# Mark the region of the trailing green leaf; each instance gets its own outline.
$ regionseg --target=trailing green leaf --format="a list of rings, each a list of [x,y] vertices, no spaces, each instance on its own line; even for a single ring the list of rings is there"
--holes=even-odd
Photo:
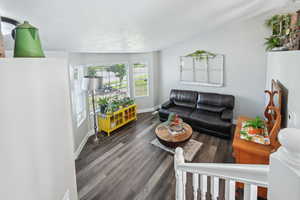
[[[281,47],[282,45],[282,39],[281,41],[280,37],[272,35],[273,36],[268,37],[270,38],[265,38],[266,40],[266,42],[264,43],[266,47],[266,51],[269,51],[277,47]]]
[[[215,58],[216,56],[216,54],[203,50],[196,50],[196,51],[190,54],[186,55],[188,57],[192,57],[198,60],[206,59],[211,58]]]

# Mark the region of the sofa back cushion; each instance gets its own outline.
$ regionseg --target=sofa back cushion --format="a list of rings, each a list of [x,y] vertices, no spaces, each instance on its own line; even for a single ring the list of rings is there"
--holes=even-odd
[[[197,109],[200,109],[208,111],[217,112],[221,112],[226,109],[233,109],[234,107],[234,96],[230,95],[226,95],[214,93],[207,93],[199,92],[199,95],[197,103]]]
[[[170,97],[170,101],[174,104],[178,106],[186,107],[191,108],[196,108],[198,95],[198,92],[194,91],[186,90],[180,90],[172,89],[171,92]]]

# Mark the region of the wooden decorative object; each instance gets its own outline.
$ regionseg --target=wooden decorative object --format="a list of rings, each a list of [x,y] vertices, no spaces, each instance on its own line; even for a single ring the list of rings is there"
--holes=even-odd
[[[270,154],[278,149],[281,145],[278,140],[278,134],[280,130],[281,126],[281,115],[280,111],[282,104],[282,95],[281,91],[276,82],[276,81],[272,80],[272,87],[271,91],[265,91],[269,96],[269,102],[266,108],[264,113],[266,118],[266,123],[269,131],[270,141],[270,145],[265,145],[256,143],[241,139],[240,136],[240,131],[241,131],[243,123],[251,118],[245,117],[239,117],[237,123],[234,136],[233,145],[233,155],[235,158],[235,162],[241,164],[269,164],[269,160]],[[267,198],[267,189],[259,187],[258,192],[258,196],[263,198]],[[238,183],[236,187],[243,188],[243,184]],[[278,101],[273,100],[276,95],[278,95]]]
[[[238,119],[233,142],[233,155],[235,158],[235,162],[239,164],[269,164],[269,158],[271,153],[277,150],[280,146],[280,144],[277,137],[280,130],[281,116],[278,107],[269,107],[269,110],[273,110],[275,114],[271,116],[273,127],[270,127],[270,137],[271,145],[265,145],[256,143],[241,139],[240,136],[240,131],[242,127],[242,123],[250,119],[251,118],[245,117],[239,117]],[[259,187],[258,190],[258,196],[263,198],[267,198],[267,189]],[[237,188],[244,188],[243,184],[237,183]]]
[[[290,43],[289,50],[299,50],[300,48],[300,28],[299,24],[300,20],[300,10],[298,11],[292,15],[291,20],[291,33],[289,38],[288,39],[287,43]]]
[[[156,130],[155,131],[156,136],[161,143],[166,146],[173,148],[177,147],[184,144],[186,142],[191,138],[193,131],[191,127],[191,126],[186,123],[183,122],[183,126],[185,130],[185,132],[181,134],[174,135],[170,134],[170,133],[167,127],[163,123],[157,126]]]

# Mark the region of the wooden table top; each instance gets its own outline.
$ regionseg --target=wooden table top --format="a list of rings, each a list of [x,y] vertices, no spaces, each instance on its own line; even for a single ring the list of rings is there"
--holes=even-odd
[[[253,153],[254,154],[265,155],[263,156],[269,157],[270,153],[272,152],[273,148],[271,145],[266,145],[260,144],[245,140],[240,138],[240,131],[242,127],[242,122],[243,122],[252,118],[241,116],[240,116],[237,121],[237,123],[234,136],[233,145],[232,143],[233,147],[244,151]]]
[[[166,141],[167,142],[175,142],[173,143],[182,142],[188,140],[192,135],[193,131],[191,126],[188,124],[183,122],[183,126],[186,131],[182,134],[173,135],[169,133],[168,129],[163,123],[157,126],[155,132],[157,137],[158,137],[162,140]]]

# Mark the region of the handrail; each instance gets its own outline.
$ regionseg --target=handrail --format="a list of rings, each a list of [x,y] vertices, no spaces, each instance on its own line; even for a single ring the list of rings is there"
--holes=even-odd
[[[208,188],[210,188],[209,192],[213,200],[219,200],[219,180],[224,178],[225,182],[225,200],[235,200],[235,194],[236,182],[244,183],[244,200],[257,200],[257,196],[258,186],[264,187],[268,187],[268,182],[269,166],[267,165],[232,164],[212,163],[184,163],[183,148],[176,148],[175,155],[174,164],[176,179],[176,200],[186,200],[186,191],[187,173],[192,173],[193,179],[193,192],[194,200],[197,200],[199,192],[199,185],[200,187],[200,192],[201,200],[207,200],[206,195],[208,191]],[[209,181],[210,187],[207,187],[208,181],[208,177],[210,177]]]
[[[187,174],[192,173],[192,184],[194,200],[197,200],[200,195],[202,200],[206,200],[208,195],[210,199],[217,200],[221,198],[227,200],[235,200],[237,182],[243,183],[243,192],[244,200],[257,200],[258,196],[259,186],[268,188],[268,199],[273,200],[280,200],[288,198],[290,200],[300,200],[300,194],[299,188],[300,184],[300,129],[291,128],[287,128],[280,131],[279,140],[281,146],[276,152],[271,154],[270,159],[270,165],[258,165],[214,163],[184,163],[183,148],[176,148],[174,163],[176,179],[176,200],[186,200],[186,192]],[[220,195],[219,193],[220,179],[225,179],[225,192]]]
[[[268,187],[268,179],[269,165],[258,165],[236,164],[213,163],[212,163],[185,163],[177,165],[177,169],[186,172],[206,175],[209,176],[213,176],[225,179],[229,179],[234,180],[237,182],[241,182],[245,183],[252,184],[264,187]]]

